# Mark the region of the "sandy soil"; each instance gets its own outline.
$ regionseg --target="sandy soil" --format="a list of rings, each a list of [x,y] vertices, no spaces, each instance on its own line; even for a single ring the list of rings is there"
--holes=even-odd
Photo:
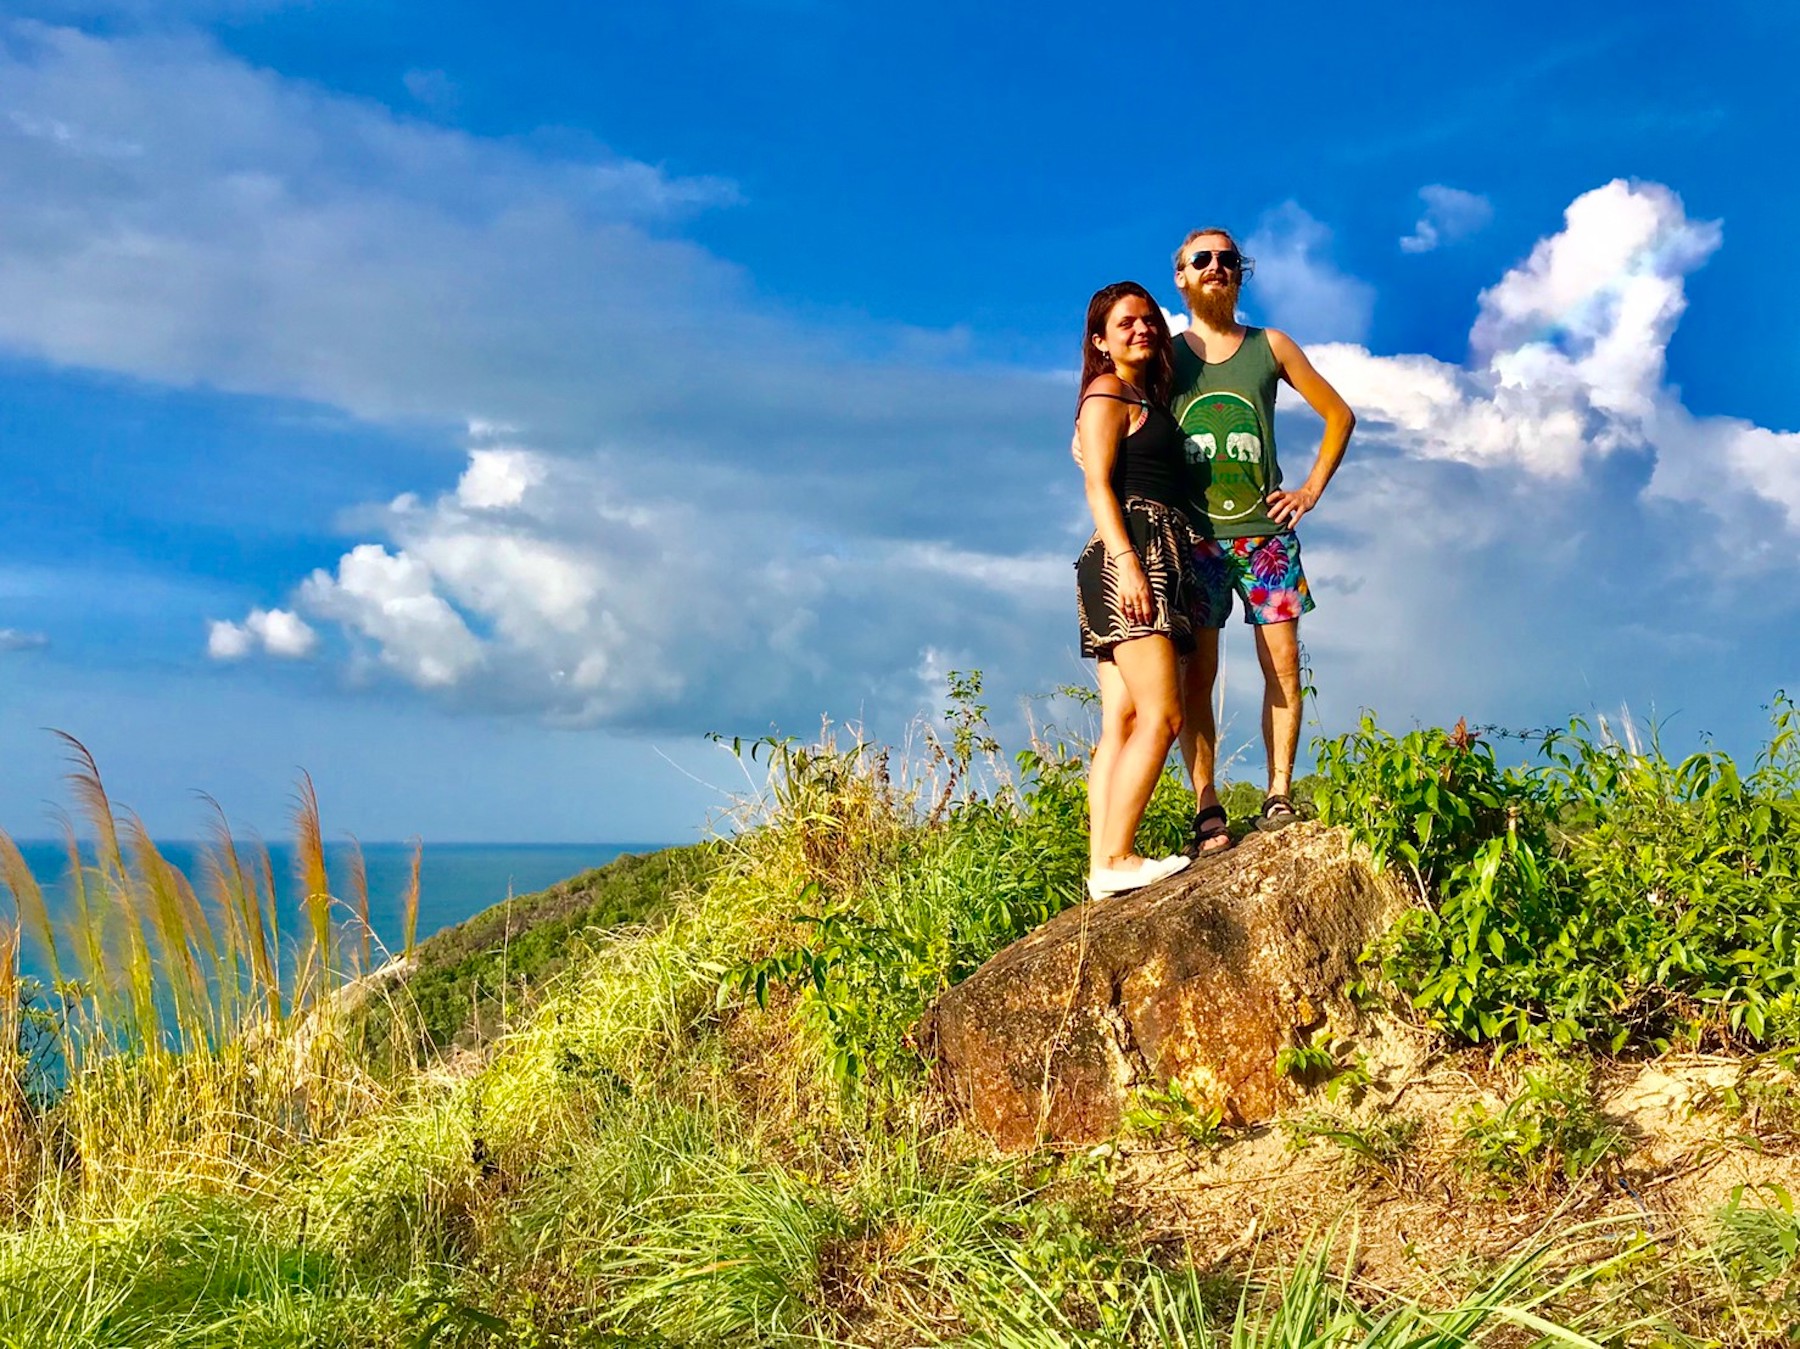
[[[1483,1053],[1435,1053],[1425,1036],[1394,1026],[1373,1047],[1374,1081],[1358,1106],[1317,1099],[1271,1124],[1231,1135],[1215,1148],[1187,1142],[1121,1141],[1114,1168],[1117,1201],[1142,1221],[1151,1239],[1181,1246],[1202,1265],[1240,1264],[1252,1252],[1289,1253],[1333,1227],[1355,1234],[1358,1274],[1383,1287],[1417,1293],[1454,1286],[1463,1273],[1512,1255],[1587,1221],[1608,1241],[1637,1231],[1659,1242],[1698,1248],[1715,1232],[1715,1216],[1738,1186],[1779,1186],[1800,1197],[1800,1079],[1770,1063],[1724,1056],[1671,1055],[1644,1063],[1607,1065],[1597,1070],[1595,1095],[1605,1120],[1623,1132],[1629,1152],[1574,1179],[1502,1191],[1454,1165],[1472,1107],[1498,1112],[1519,1088],[1528,1060],[1493,1065]],[[1354,1166],[1343,1148],[1327,1138],[1296,1145],[1293,1125],[1310,1111],[1333,1114],[1354,1127],[1376,1131],[1397,1121],[1417,1121],[1413,1143],[1389,1164]]]

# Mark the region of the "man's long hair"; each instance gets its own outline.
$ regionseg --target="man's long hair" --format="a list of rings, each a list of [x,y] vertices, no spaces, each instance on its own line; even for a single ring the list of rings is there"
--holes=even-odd
[[[1115,373],[1110,356],[1094,346],[1093,339],[1103,334],[1113,306],[1124,297],[1138,297],[1148,302],[1156,349],[1144,369],[1142,394],[1151,402],[1166,407],[1173,385],[1172,338],[1160,305],[1142,285],[1131,281],[1119,281],[1102,288],[1090,298],[1082,343],[1083,359],[1079,389],[1084,392],[1099,374]]]

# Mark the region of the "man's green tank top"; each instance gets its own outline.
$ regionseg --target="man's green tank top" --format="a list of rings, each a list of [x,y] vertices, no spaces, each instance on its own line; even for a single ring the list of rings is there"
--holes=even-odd
[[[1198,356],[1183,335],[1175,336],[1172,410],[1184,434],[1189,514],[1194,528],[1205,537],[1228,539],[1276,534],[1285,528],[1267,516],[1267,493],[1282,486],[1274,433],[1274,412],[1279,369],[1264,328],[1249,327],[1237,351],[1223,362],[1207,363]]]

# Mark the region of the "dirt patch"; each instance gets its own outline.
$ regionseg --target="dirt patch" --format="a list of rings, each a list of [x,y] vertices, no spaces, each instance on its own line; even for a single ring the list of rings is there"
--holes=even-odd
[[[1330,1103],[1321,1095],[1265,1127],[1224,1133],[1220,1147],[1121,1139],[1114,1164],[1115,1196],[1153,1242],[1178,1247],[1202,1266],[1219,1267],[1294,1253],[1335,1226],[1356,1233],[1357,1273],[1378,1286],[1420,1295],[1442,1291],[1481,1265],[1491,1266],[1581,1222],[1612,1220],[1619,1234],[1635,1231],[1661,1242],[1697,1247],[1712,1237],[1716,1214],[1738,1186],[1780,1186],[1800,1196],[1800,1138],[1792,1131],[1754,1127],[1740,1083],[1763,1080],[1754,1061],[1720,1056],[1672,1055],[1640,1064],[1609,1064],[1596,1071],[1594,1096],[1605,1123],[1623,1132],[1629,1150],[1568,1180],[1559,1175],[1544,1185],[1487,1186],[1456,1161],[1474,1107],[1496,1115],[1520,1089],[1527,1063],[1494,1065],[1484,1053],[1433,1051],[1427,1036],[1392,1026],[1369,1055],[1372,1084],[1356,1107]],[[1340,1124],[1351,1142],[1404,1135],[1405,1146],[1379,1163],[1341,1141],[1307,1130],[1322,1119]]]

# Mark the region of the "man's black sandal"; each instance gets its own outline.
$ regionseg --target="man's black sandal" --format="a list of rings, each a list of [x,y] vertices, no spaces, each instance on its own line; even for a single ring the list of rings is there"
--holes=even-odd
[[[1300,818],[1288,795],[1276,793],[1268,795],[1265,799],[1255,825],[1259,830],[1271,832],[1284,828]]]
[[[1202,809],[1194,815],[1191,851],[1196,858],[1208,856],[1227,851],[1234,845],[1229,833],[1227,813],[1222,806],[1216,804]],[[1223,845],[1205,846],[1211,841],[1220,838],[1227,840]]]

